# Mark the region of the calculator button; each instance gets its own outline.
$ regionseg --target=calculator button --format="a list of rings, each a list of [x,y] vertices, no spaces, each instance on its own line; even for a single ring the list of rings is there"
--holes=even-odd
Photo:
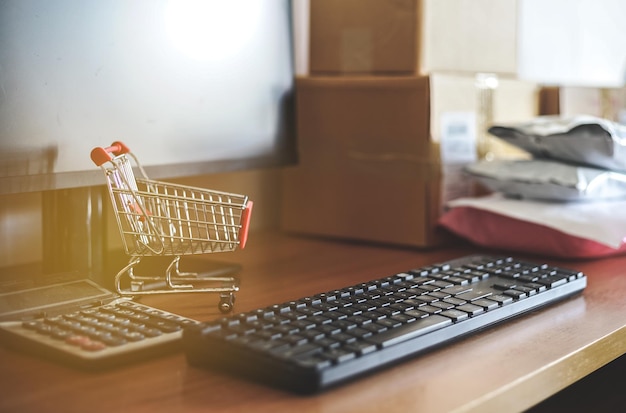
[[[72,335],[65,340],[66,343],[77,346],[81,347],[91,341],[87,336],[77,335]]]
[[[81,346],[82,349],[88,351],[97,351],[104,350],[107,346],[103,343],[99,341],[94,341],[90,340],[90,341],[83,343]]]
[[[143,334],[142,334],[138,332],[135,331],[129,332],[122,336],[130,341],[140,341],[146,338],[145,337]]]

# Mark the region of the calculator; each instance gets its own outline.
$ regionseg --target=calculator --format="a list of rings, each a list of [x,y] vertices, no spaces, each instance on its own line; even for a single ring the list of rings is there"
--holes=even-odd
[[[184,327],[197,324],[198,321],[132,301],[131,297],[122,297],[102,287],[87,278],[8,292],[0,292],[0,342],[7,347],[83,369],[103,369],[118,366],[175,351],[179,348]]]

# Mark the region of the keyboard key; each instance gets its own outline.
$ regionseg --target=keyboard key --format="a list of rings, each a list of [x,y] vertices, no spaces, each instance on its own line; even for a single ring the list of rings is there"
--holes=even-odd
[[[449,294],[453,296],[456,296],[463,293],[469,292],[473,289],[467,284],[465,285],[458,285],[451,287],[446,288],[441,291],[448,294]]]
[[[508,289],[510,290],[504,290],[502,294],[509,296],[517,300],[522,299],[527,297],[527,294],[524,292],[518,290],[512,289]]]
[[[402,325],[397,328],[383,332],[367,339],[368,342],[376,344],[380,346],[385,347],[423,335],[443,327],[452,323],[451,319],[440,315],[434,315],[420,319],[408,324]]]
[[[468,313],[460,310],[454,309],[444,311],[439,314],[441,315],[449,318],[453,321],[456,322],[461,321],[468,318],[469,317]]]
[[[306,355],[317,354],[321,353],[322,349],[319,344],[308,342],[306,340],[296,343],[289,343],[293,345],[281,349],[277,349],[277,351],[273,354],[279,354],[284,357],[292,357],[300,355]]]
[[[469,304],[464,304],[455,308],[459,309],[457,310],[463,311],[467,313],[472,316],[475,316],[484,312],[484,308],[477,305],[471,304],[467,303]]]
[[[493,289],[473,289],[473,290],[456,295],[455,298],[468,301],[472,301],[483,298],[487,297],[493,294]]]
[[[376,345],[363,341],[356,341],[345,346],[346,350],[350,351],[359,355],[367,354],[376,351]]]
[[[496,294],[489,297],[491,301],[492,300],[497,302],[501,305],[503,305],[508,304],[513,302],[513,300],[511,297],[499,294]]]
[[[537,281],[537,282],[546,286],[550,288],[554,288],[565,284],[569,281],[565,278],[560,276],[548,276],[550,277],[543,278]]]
[[[356,357],[356,353],[347,349],[342,349],[338,348],[336,349],[332,349],[324,353],[322,355],[336,364],[345,362],[352,359]]]

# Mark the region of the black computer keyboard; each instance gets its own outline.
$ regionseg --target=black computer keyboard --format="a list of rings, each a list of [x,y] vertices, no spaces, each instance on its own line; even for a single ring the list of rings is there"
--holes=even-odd
[[[581,292],[586,286],[586,276],[580,272],[501,257],[470,256],[385,277],[380,279],[335,290],[185,328],[183,332],[183,348],[191,364],[220,370],[300,393],[313,393],[427,350],[455,340],[484,328]]]

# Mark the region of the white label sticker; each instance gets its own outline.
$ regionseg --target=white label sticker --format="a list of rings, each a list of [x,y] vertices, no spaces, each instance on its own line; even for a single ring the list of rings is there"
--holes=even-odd
[[[476,140],[476,114],[473,112],[443,112],[440,117],[441,134],[440,141],[440,148],[441,160],[443,164],[462,163],[468,163],[477,161]]]

